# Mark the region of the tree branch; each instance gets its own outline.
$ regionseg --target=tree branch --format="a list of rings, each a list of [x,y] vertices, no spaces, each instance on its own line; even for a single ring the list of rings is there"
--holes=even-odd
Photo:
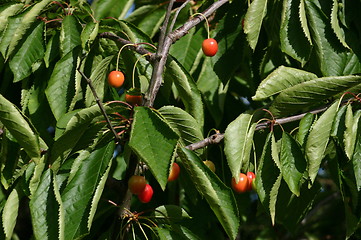
[[[223,139],[224,137],[224,133],[216,133],[198,142],[191,144],[185,147],[193,151],[199,149],[203,148],[209,145],[215,144],[219,144]],[[330,106],[325,106],[320,108],[304,113],[288,117],[277,119],[276,119],[274,123],[275,125],[279,125],[291,122],[297,121],[304,117],[307,113],[317,114],[318,113],[326,111],[329,107]],[[259,130],[264,129],[269,127],[271,123],[271,121],[266,122],[258,123],[255,130]]]
[[[157,56],[155,63],[153,67],[152,79],[149,87],[147,92],[145,96],[145,106],[152,107],[154,103],[155,99],[163,80],[163,75],[164,69],[167,59],[171,45],[179,39],[188,33],[189,30],[194,27],[201,22],[204,18],[203,16],[207,17],[216,11],[220,7],[224,4],[228,2],[228,0],[219,0],[213,4],[207,9],[200,15],[190,19],[184,25],[165,36],[164,43],[158,47]]]
[[[77,70],[86,80],[99,107],[104,117],[108,127],[114,135],[115,139],[116,142],[120,142],[120,140],[121,140],[119,136],[112,125],[108,116],[102,103],[102,102],[98,96],[90,78],[87,77],[80,69],[81,63],[80,63],[77,69]]]

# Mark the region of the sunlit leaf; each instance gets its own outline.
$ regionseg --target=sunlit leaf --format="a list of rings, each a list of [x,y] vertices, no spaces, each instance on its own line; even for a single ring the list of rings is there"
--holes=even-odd
[[[334,32],[339,40],[345,48],[349,48],[349,47],[345,40],[345,34],[344,30],[340,27],[338,16],[339,8],[338,9],[338,4],[339,4],[337,0],[333,0],[333,4],[331,16],[331,25]]]
[[[7,239],[11,239],[16,223],[16,222],[19,212],[18,213],[19,208],[19,204],[20,198],[19,193],[17,189],[13,189],[10,194],[6,201],[5,205],[2,212],[2,216],[3,228],[5,235]]]
[[[231,171],[232,175],[235,179],[237,183],[239,179],[239,175],[242,165],[249,162],[250,155],[252,147],[253,139],[253,135],[255,130],[256,124],[252,121],[253,115],[249,113],[244,113],[239,116],[227,126],[224,136],[224,149],[228,164]]]
[[[247,11],[245,18],[244,25],[244,31],[247,35],[247,39],[251,48],[255,50],[258,40],[260,33],[263,20],[267,12],[267,5],[268,1],[266,0],[253,0],[251,4]]]
[[[284,90],[301,83],[317,78],[317,75],[313,74],[313,73],[290,67],[280,66],[265,78],[260,84],[257,89],[256,94],[251,98],[256,101],[265,99],[271,96],[279,93]]]
[[[45,23],[41,22],[36,24],[32,30],[27,36],[26,40],[24,41],[19,49],[12,58],[9,64],[11,69],[14,74],[14,82],[19,81],[27,77],[31,74],[33,65],[44,56],[44,46],[43,35]]]
[[[73,50],[75,48],[80,45],[81,45],[81,27],[78,21],[75,16],[71,15],[66,15],[68,16],[65,16],[62,22],[62,25],[60,33],[60,46],[61,52],[63,57]]]
[[[305,153],[307,157],[308,163],[308,169],[309,177],[312,183],[313,183],[316,177],[325,152],[330,135],[333,123],[334,118],[338,109],[338,101],[335,101],[328,109],[327,111],[323,113],[320,117],[313,125],[306,142],[305,149]]]
[[[304,145],[306,139],[309,133],[311,127],[315,118],[315,115],[310,113],[308,113],[300,120],[299,127],[296,137],[296,138],[300,145]]]
[[[153,175],[157,180],[164,190],[167,183],[169,165],[174,157],[176,147],[179,137],[167,123],[163,120],[151,109],[144,107],[135,107],[134,118],[129,143],[129,145],[134,152],[146,163]]]
[[[360,135],[358,135],[358,131],[361,114],[360,110],[356,112],[354,116],[351,105],[349,105],[346,112],[346,116],[345,121],[346,129],[344,133],[345,152],[348,159],[352,159],[354,152],[356,142]]]

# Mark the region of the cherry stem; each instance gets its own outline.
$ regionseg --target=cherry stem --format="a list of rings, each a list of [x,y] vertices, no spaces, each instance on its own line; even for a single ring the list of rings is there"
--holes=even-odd
[[[202,13],[196,13],[191,16],[193,17],[197,15],[200,15],[204,18],[206,22],[207,36],[208,40],[210,37],[209,23],[207,17]]]
[[[121,47],[119,51],[117,56],[116,71],[118,71],[119,67],[118,69],[119,64],[119,60],[121,51],[126,47],[129,46],[135,46],[135,44],[131,43],[127,44],[126,44]]]
[[[132,87],[135,88],[135,83],[134,78],[135,80],[135,74],[136,66],[140,59],[143,57],[150,55],[151,54],[148,53],[141,55],[136,61],[133,67],[132,78]]]

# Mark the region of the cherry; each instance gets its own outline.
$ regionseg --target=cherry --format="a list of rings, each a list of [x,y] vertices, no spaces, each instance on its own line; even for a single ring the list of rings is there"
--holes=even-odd
[[[108,78],[108,84],[113,87],[118,88],[122,86],[125,78],[123,73],[119,71],[113,71],[109,73]]]
[[[251,191],[253,188],[253,183],[256,176],[255,175],[253,172],[247,172],[248,184],[248,191]]]
[[[216,40],[212,38],[207,38],[209,39],[205,39],[202,43],[202,49],[205,55],[208,56],[213,56],[217,53],[218,49],[218,44]]]
[[[128,181],[128,187],[131,193],[135,194],[135,195],[139,194],[144,191],[145,188],[147,183],[146,184],[146,179],[142,176],[134,175],[130,177]]]
[[[152,198],[153,194],[153,190],[151,186],[152,185],[146,184],[145,188],[144,189],[141,193],[138,194],[138,198],[142,203],[146,203],[150,202],[150,201]]]
[[[180,169],[179,165],[175,162],[174,162],[171,168],[170,173],[168,177],[168,181],[171,182],[169,181],[173,181],[177,179],[180,173]]]
[[[235,178],[232,178],[231,185],[233,190],[238,193],[242,193],[247,191],[248,189],[249,184],[248,183],[248,177],[244,173],[240,173],[239,180],[239,181],[237,184]]]
[[[138,105],[138,106],[142,104],[142,96],[140,95],[134,95],[126,94],[125,97],[126,102],[134,106],[137,105]]]
[[[141,92],[139,88],[132,88],[128,90],[127,91],[125,97],[125,101],[131,105],[133,106],[138,105],[138,106],[142,104],[142,97]]]
[[[203,161],[205,165],[209,168],[210,168],[211,171],[214,172],[216,171],[215,165],[212,161],[208,160],[204,161]]]

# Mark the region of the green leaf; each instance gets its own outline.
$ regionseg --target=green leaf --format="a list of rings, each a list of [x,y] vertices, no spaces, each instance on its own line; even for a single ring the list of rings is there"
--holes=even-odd
[[[61,194],[61,199],[63,204],[64,216],[64,223],[66,223],[64,227],[64,239],[75,239],[87,233],[87,221],[89,214],[88,210],[88,205],[91,204],[91,198],[95,192],[101,178],[106,171],[109,163],[112,158],[114,150],[114,142],[110,142],[110,143],[95,150],[90,154],[88,158],[84,160],[76,174]]]
[[[75,49],[67,54],[57,62],[54,69],[49,81],[47,89],[45,91],[50,106],[54,116],[57,120],[68,111],[72,98],[75,92],[75,73],[77,66],[78,51],[79,50]],[[59,101],[60,98],[63,101]]]
[[[294,113],[301,109],[315,105],[319,105],[320,102],[326,100],[331,97],[337,94],[345,92],[349,89],[361,82],[361,76],[351,76],[344,76],[326,77],[314,79],[309,81],[298,84],[283,91],[277,96],[269,109],[275,116],[285,115]]]
[[[307,184],[303,184],[301,190],[301,195],[298,197],[290,192],[287,186],[283,180],[280,186],[278,192],[276,207],[276,216],[277,222],[281,223],[285,226],[288,231],[293,232],[297,229],[299,229],[300,223],[304,218],[305,216],[310,210],[314,201],[318,195],[321,186],[317,181],[309,190]],[[289,210],[292,209],[292,211]]]
[[[355,115],[353,115],[351,105],[348,105],[346,113],[346,117],[345,121],[346,129],[344,133],[344,138],[345,152],[347,157],[351,160],[353,157],[356,143],[360,137],[360,135],[358,135],[358,130],[360,121],[361,113],[360,111],[357,111]]]
[[[172,106],[164,106],[158,110],[159,112],[169,125],[181,138],[181,142],[186,146],[199,141],[203,140],[203,136],[201,128],[195,119],[191,115],[180,108]]]
[[[22,3],[16,3],[18,4],[13,3],[13,4],[4,5],[0,7],[0,37],[2,32],[7,26],[9,16],[10,17],[17,14],[23,7],[25,5]]]
[[[65,129],[57,130],[57,136],[59,136],[54,143],[52,149],[50,156],[49,162],[53,163],[52,168],[55,170],[59,168],[61,162],[67,158],[74,148],[78,143],[87,130],[91,130],[92,121],[102,121],[97,117],[102,116],[101,110],[98,105],[91,106],[93,107],[83,109],[79,111],[72,112],[67,115],[64,115],[64,119],[61,118],[59,122],[60,122],[61,126],[56,126],[62,128],[66,125]],[[110,113],[116,111],[126,116],[125,108],[122,104],[120,107],[114,106],[110,106],[104,105],[105,109],[107,113]]]
[[[327,111],[323,113],[320,117],[313,125],[306,142],[305,149],[305,153],[307,157],[308,163],[308,169],[309,177],[312,183],[313,183],[316,177],[327,146],[329,139],[334,119],[336,115],[339,104],[336,100],[328,109]]]
[[[93,198],[92,199],[91,206],[88,219],[88,223],[87,225],[88,231],[90,231],[93,221],[98,205],[104,189],[106,181],[107,181],[111,167],[112,163],[110,160],[107,168],[104,174],[102,175],[94,194]]]
[[[71,15],[68,15],[63,18],[60,34],[60,50],[61,48],[62,57],[66,56],[71,51],[78,46],[81,45],[81,27],[78,21],[75,16]]]
[[[35,193],[33,194],[29,204],[32,221],[34,236],[37,239],[57,239],[58,235],[58,224],[56,216],[58,211],[58,207],[53,190],[52,178],[53,180],[51,169],[47,169],[43,174],[41,178],[40,184],[37,189]]]
[[[165,219],[165,222],[168,222],[168,218],[172,219],[172,223],[178,223],[183,221],[186,219],[191,219],[191,218],[187,212],[182,208],[178,206],[174,205],[164,205],[157,207],[152,215],[153,215],[157,218],[158,222],[160,219]]]
[[[108,17],[112,17],[120,19],[124,18],[124,17],[128,12],[134,3],[134,0],[95,0],[97,1],[93,1],[91,7],[93,11],[94,9],[94,17],[98,20]]]
[[[60,42],[60,32],[57,32],[53,35],[52,35],[48,42],[46,46],[46,50],[44,54],[44,61],[47,68],[49,67],[50,63],[51,62],[56,59],[57,59],[58,56],[60,56],[60,46],[59,48]]]
[[[145,162],[162,188],[165,189],[167,182],[169,165],[174,157],[176,147],[179,137],[166,122],[162,119],[151,109],[144,107],[135,107],[134,118],[130,138],[129,145],[134,152]]]
[[[337,76],[355,74],[360,73],[361,69],[361,64],[357,56],[344,47],[337,38],[333,31],[330,23],[331,21],[323,11],[322,6],[317,4],[314,0],[306,0],[306,9],[313,42],[314,44],[314,49],[321,71],[324,76]]]
[[[277,198],[279,190],[280,184],[281,186],[282,174],[280,174],[276,180],[276,181],[273,186],[270,193],[270,202],[269,209],[271,217],[272,225],[276,224],[275,223],[276,209]]]
[[[310,56],[312,48],[309,41],[305,35],[299,17],[299,1],[301,0],[295,1],[288,0],[284,2],[281,27],[280,32],[281,50],[301,63],[302,67],[307,62]]]
[[[201,92],[204,100],[208,109],[216,123],[216,126],[220,124],[223,118],[224,100],[227,91],[223,92],[223,85],[217,75],[213,69],[213,63],[211,58],[206,58],[203,62],[201,71],[197,81],[197,86]]]
[[[31,158],[36,162],[38,162],[40,158],[40,147],[38,135],[34,132],[32,127],[27,120],[16,107],[16,106],[6,99],[0,94],[0,122],[9,130],[12,135],[23,148],[30,158]]]
[[[307,19],[305,5],[305,0],[300,0],[299,11],[299,16],[301,24],[302,29],[307,39],[312,46],[311,34],[307,23]]]
[[[164,81],[173,81],[179,93],[183,103],[187,112],[191,114],[203,128],[204,120],[204,113],[202,99],[201,94],[196,85],[193,79],[185,69],[174,59],[173,60],[169,55],[165,71]]]
[[[3,209],[2,216],[3,228],[5,235],[7,239],[11,239],[13,235],[13,233],[18,215],[20,197],[19,199],[19,193],[17,189],[13,189],[7,199]]]
[[[317,75],[309,72],[294,68],[282,66],[280,66],[270,74],[262,81],[258,87],[256,92],[252,99],[256,101],[262,100],[268,98],[273,95],[277,94],[291,87],[304,82],[317,78]]]
[[[4,57],[5,59],[6,57],[8,48],[11,42],[15,32],[16,32],[20,25],[23,17],[26,13],[23,13],[18,15],[9,17],[8,22],[8,23],[3,31],[3,32],[0,39],[0,51]]]
[[[301,180],[307,166],[307,163],[305,159],[302,151],[300,147],[296,141],[289,133],[283,132],[282,136],[281,145],[280,157],[282,168],[281,166],[281,171],[283,178],[287,184],[292,193],[299,197],[300,191]]]
[[[255,182],[257,193],[260,201],[265,209],[269,209],[271,197],[271,193],[272,189],[278,178],[280,174],[280,172],[274,161],[272,159],[271,144],[273,136],[273,132],[270,132],[267,137],[262,153],[256,175]]]
[[[94,41],[98,34],[99,26],[99,22],[93,23],[95,22],[88,22],[82,31],[81,34],[81,43],[83,50],[88,42],[89,44]]]
[[[165,14],[166,14],[166,10],[165,5],[159,4],[147,4],[149,5],[145,5],[141,6],[134,11],[128,16],[126,20],[134,24],[135,25],[153,39],[154,36],[159,30],[164,20]]]
[[[246,14],[244,24],[244,32],[246,33],[249,44],[252,49],[255,50],[258,40],[260,33],[263,20],[266,15],[267,9],[267,0],[254,0],[249,7]]]
[[[228,164],[231,171],[232,175],[235,179],[237,183],[239,179],[239,175],[242,165],[249,163],[250,154],[252,147],[253,139],[253,135],[255,130],[256,124],[252,121],[253,115],[249,113],[243,113],[228,125],[225,131],[224,138],[224,149]]]
[[[113,56],[108,56],[100,61],[93,69],[90,78],[92,81],[93,86],[100,100],[103,101],[105,95],[105,91],[108,86],[107,84],[106,77],[108,73],[109,66],[113,58]],[[93,105],[97,103],[92,92],[88,84],[87,86],[85,98],[85,104],[88,108],[89,107]]]
[[[339,9],[338,8],[339,5],[337,0],[333,0],[333,5],[331,15],[331,25],[334,32],[341,43],[344,47],[349,49],[349,47],[345,40],[345,33],[343,29],[340,26],[338,18]]]
[[[349,105],[344,105],[340,107],[336,114],[331,132],[331,135],[338,145],[340,145],[344,150],[344,142],[343,144],[344,138],[344,133],[346,129],[346,114],[348,106]],[[351,114],[352,116],[352,112],[351,110]]]
[[[52,0],[42,0],[31,7],[31,8],[24,16],[21,20],[20,26],[18,26],[13,34],[12,38],[9,45],[7,53],[7,58],[10,56],[21,39],[23,39],[27,31],[36,20],[40,13]]]
[[[217,217],[230,239],[235,239],[237,235],[240,221],[239,219],[237,206],[235,198],[231,189],[224,184],[202,161],[195,153],[190,150],[184,148],[180,148],[178,153],[187,171],[193,180],[194,183],[198,190],[204,197]]]
[[[357,125],[358,124],[357,129],[355,129],[357,137],[352,158],[353,165],[356,181],[357,188],[360,193],[361,189],[361,160],[360,162],[361,156],[361,121],[358,119],[360,119],[361,111],[359,110],[356,114],[355,118],[357,115],[358,117]],[[356,124],[356,120],[354,124],[355,126]]]
[[[32,68],[37,61],[43,58],[44,54],[44,46],[43,35],[45,23],[41,22],[37,24],[31,29],[31,33],[28,34],[26,40],[22,44],[19,49],[15,54],[10,61],[9,65],[11,69],[14,74],[14,82],[19,81],[29,76],[32,72]]]
[[[311,127],[315,118],[315,115],[311,113],[308,113],[300,120],[299,127],[296,137],[296,138],[299,143],[299,144],[303,146],[308,135]]]

